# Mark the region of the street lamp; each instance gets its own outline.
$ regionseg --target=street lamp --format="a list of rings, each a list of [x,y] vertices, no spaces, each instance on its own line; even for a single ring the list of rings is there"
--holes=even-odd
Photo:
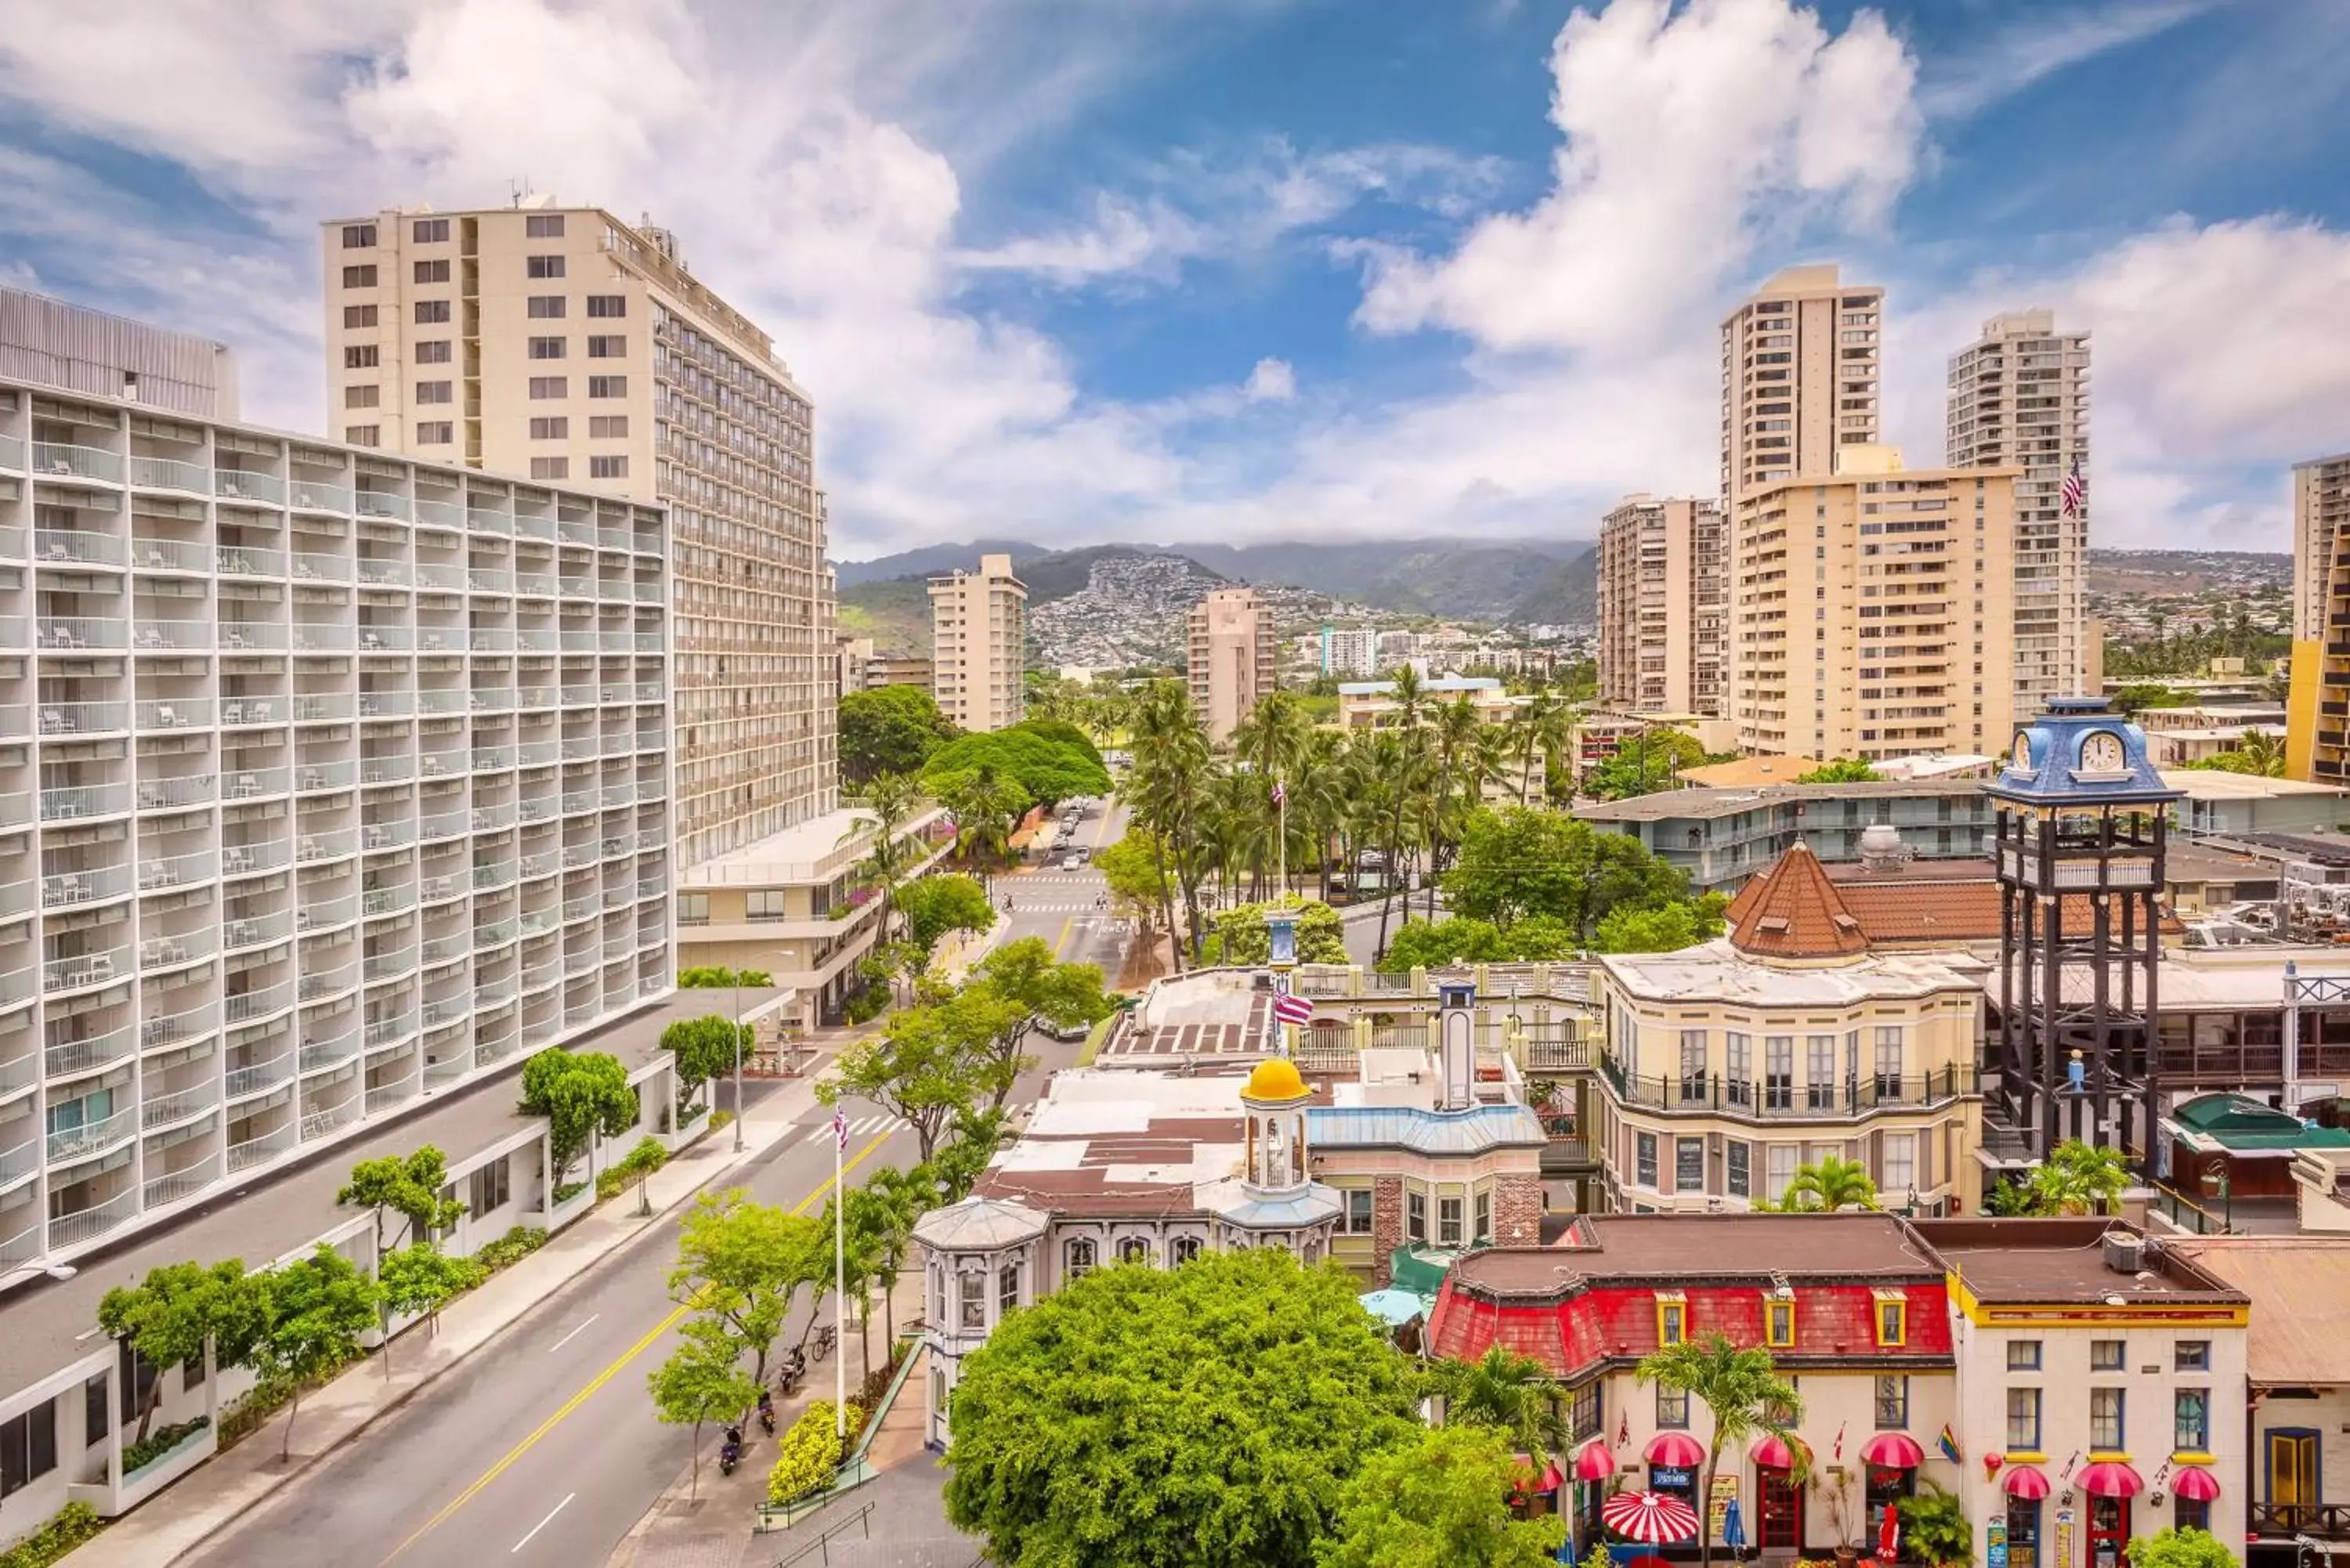
[[[2232,1231],[2231,1183],[2230,1171],[2224,1164],[2214,1164],[2206,1167],[2199,1176],[2199,1184],[2206,1195],[2218,1197],[2223,1205],[2223,1231]]]

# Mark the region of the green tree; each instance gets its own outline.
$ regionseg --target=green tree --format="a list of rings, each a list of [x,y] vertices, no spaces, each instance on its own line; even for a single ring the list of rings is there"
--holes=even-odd
[[[1877,1188],[1862,1163],[1831,1154],[1798,1168],[1775,1208],[1783,1212],[1834,1212],[1847,1210],[1875,1210],[1880,1207]]]
[[[1446,1361],[1435,1365],[1429,1376],[1431,1388],[1444,1397],[1446,1422],[1496,1428],[1514,1451],[1531,1455],[1538,1467],[1552,1453],[1565,1447],[1570,1437],[1559,1413],[1566,1391],[1548,1375],[1541,1361],[1495,1344],[1474,1362]]]
[[[1009,1137],[1008,1119],[1001,1110],[969,1110],[955,1116],[948,1137],[931,1158],[916,1166],[910,1174],[923,1179],[938,1194],[938,1203],[952,1203],[969,1196],[994,1154]]]
[[[304,1387],[328,1376],[359,1356],[363,1334],[379,1325],[379,1286],[340,1253],[322,1241],[310,1257],[284,1265],[266,1275],[267,1326],[255,1337],[251,1362],[263,1382],[289,1390],[290,1402],[280,1460],[289,1459],[291,1439]]]
[[[664,1027],[659,1040],[660,1048],[673,1054],[678,1085],[689,1099],[694,1098],[711,1081],[732,1071],[740,1054],[749,1056],[755,1045],[756,1025],[736,1023],[723,1015],[713,1013],[696,1018],[677,1020]]]
[[[1915,1495],[1899,1505],[1898,1522],[1904,1546],[1910,1556],[1937,1568],[1970,1568],[1973,1561],[1974,1527],[1958,1495],[1929,1479],[1921,1479]]]
[[[705,1423],[723,1424],[738,1417],[755,1402],[761,1383],[741,1369],[742,1345],[719,1324],[706,1319],[689,1319],[680,1329],[680,1341],[669,1357],[647,1377],[658,1417],[662,1423],[691,1428],[691,1463],[690,1498],[697,1495],[701,1429]]]
[[[721,1326],[738,1351],[753,1355],[754,1381],[764,1383],[769,1354],[786,1320],[796,1289],[815,1277],[814,1254],[830,1246],[829,1226],[818,1236],[818,1221],[752,1200],[742,1189],[701,1195],[681,1223],[677,1260],[667,1279],[671,1301]]]
[[[844,842],[869,834],[871,846],[858,869],[878,888],[882,905],[880,938],[886,942],[890,938],[899,887],[910,870],[925,857],[930,848],[906,827],[931,802],[917,780],[907,774],[885,773],[870,780],[858,822],[843,838]]]
[[[1296,916],[1295,939],[1297,959],[1300,963],[1344,964],[1349,961],[1345,945],[1342,917],[1327,904],[1293,895],[1285,899],[1242,905],[1213,917],[1211,936],[1203,957],[1206,962],[1240,965],[1261,965],[1270,961],[1271,942],[1267,913],[1284,908]]]
[[[1511,740],[1519,752],[1520,785],[1518,805],[1528,806],[1534,780],[1556,769],[1563,758],[1571,755],[1579,715],[1574,707],[1546,689],[1516,708],[1510,722]],[[1534,765],[1538,753],[1545,764],[1538,773]]]
[[[948,1006],[963,1011],[959,1022],[994,1107],[1002,1107],[1020,1074],[1035,1063],[1020,1049],[1033,1023],[1040,1019],[1056,1027],[1089,1026],[1112,1012],[1097,966],[1056,961],[1044,939],[1033,937],[1005,944],[974,966],[972,982]]]
[[[1131,827],[1118,841],[1094,855],[1093,865],[1104,877],[1114,908],[1138,920],[1146,948],[1154,938],[1154,929],[1171,930],[1174,882],[1167,871],[1167,847],[1146,829]]]
[[[351,1169],[350,1179],[337,1192],[337,1205],[370,1208],[375,1211],[375,1241],[379,1257],[388,1250],[385,1225],[388,1214],[398,1213],[406,1222],[401,1243],[429,1241],[433,1232],[452,1227],[465,1211],[463,1202],[442,1194],[448,1184],[445,1156],[437,1147],[427,1145],[404,1157],[388,1156],[359,1161]]]
[[[1162,884],[1180,889],[1186,916],[1181,929],[1197,941],[1202,935],[1198,893],[1208,864],[1204,843],[1207,813],[1215,766],[1208,739],[1181,681],[1155,680],[1142,693],[1134,711],[1133,764],[1122,793],[1156,852],[1165,857],[1160,868]],[[1183,946],[1170,901],[1166,920],[1177,971],[1183,967]]]
[[[269,1318],[266,1277],[248,1274],[238,1259],[208,1265],[187,1262],[154,1266],[137,1286],[115,1286],[102,1296],[97,1312],[99,1327],[112,1339],[128,1342],[148,1364],[161,1371],[199,1360],[210,1344],[218,1366],[247,1366]],[[161,1378],[152,1380],[141,1406],[135,1441],[144,1441],[162,1393]]]
[[[986,769],[1019,785],[1034,801],[1050,805],[1065,800],[1109,793],[1109,777],[1091,742],[1073,729],[1045,723],[1055,732],[1044,734],[1026,723],[994,732],[965,734],[937,749],[924,765],[921,777],[942,795],[950,794],[945,781],[961,774]]]
[[[2021,1183],[2003,1183],[1986,1195],[1986,1210],[1996,1214],[2031,1216],[2084,1215],[2115,1212],[2130,1179],[2124,1155],[2117,1149],[2095,1147],[2078,1140],[2064,1140]]]
[[[911,774],[920,772],[933,753],[957,733],[927,691],[913,686],[896,685],[843,694],[838,706],[837,751],[843,779],[862,785],[885,774]]]
[[[1652,908],[1614,907],[1599,921],[1594,934],[1593,950],[1604,953],[1643,953],[1672,951],[1701,943],[1720,934],[1723,924],[1720,912],[1724,902],[1719,894],[1706,894],[1698,898],[1681,900]]]
[[[2187,695],[2162,683],[2136,682],[2124,685],[2111,694],[2108,701],[2115,711],[2126,716],[2134,716],[2144,709],[2179,706],[2188,701]]]
[[[904,916],[910,943],[919,957],[920,968],[927,968],[940,941],[953,931],[984,932],[993,927],[996,912],[984,888],[976,878],[960,875],[931,875],[906,885],[898,894],[898,906]]]
[[[1703,1471],[1698,1512],[1700,1521],[1709,1520],[1721,1455],[1726,1448],[1742,1451],[1751,1438],[1764,1433],[1780,1438],[1793,1451],[1802,1451],[1793,1430],[1802,1417],[1802,1398],[1794,1385],[1778,1375],[1769,1350],[1758,1347],[1738,1348],[1718,1331],[1702,1342],[1684,1342],[1645,1355],[1635,1369],[1638,1380],[1698,1398],[1712,1415],[1712,1429]],[[1711,1534],[1700,1530],[1700,1565],[1711,1564]]]
[[[1457,916],[1436,921],[1407,920],[1397,931],[1377,966],[1381,972],[1405,974],[1414,970],[1503,961],[1506,950],[1504,935],[1489,920]]]
[[[896,1343],[892,1294],[905,1266],[915,1225],[938,1196],[931,1178],[920,1166],[905,1171],[885,1167],[873,1172],[861,1186],[849,1191],[845,1222],[871,1239],[872,1273],[885,1310],[885,1341],[893,1348]]]
[[[618,1137],[635,1124],[639,1107],[637,1091],[627,1083],[627,1073],[616,1057],[603,1053],[573,1053],[559,1047],[549,1047],[534,1054],[524,1065],[521,1107],[523,1114],[544,1116],[549,1121],[551,1179],[558,1190],[566,1184],[571,1168],[596,1136]]]
[[[2268,732],[2249,729],[2243,732],[2236,747],[2188,764],[2189,768],[2276,778],[2285,777],[2286,761],[2282,739]]]
[[[1617,908],[1659,909],[1688,898],[1687,877],[1628,835],[1599,831],[1586,824],[1544,809],[1512,807],[1477,812],[1469,821],[1457,865],[1445,880],[1454,914],[1489,920],[1501,929],[1525,916],[1551,916],[1575,930],[1588,945],[1599,922]]]
[[[1866,759],[1840,757],[1829,760],[1797,777],[1794,783],[1805,784],[1845,784],[1877,782],[1883,777]]]
[[[2220,1539],[2203,1530],[2170,1527],[2162,1529],[2150,1537],[2132,1539],[2127,1549],[2127,1560],[2132,1568],[2237,1568],[2237,1560]]]
[[[847,1045],[836,1058],[832,1075],[818,1082],[816,1092],[824,1105],[836,1105],[843,1096],[857,1096],[880,1106],[907,1122],[917,1136],[920,1161],[930,1161],[944,1129],[959,1115],[972,1109],[986,1088],[981,1064],[969,1055],[971,1013],[953,1014],[933,1004],[892,1012],[878,1033]]]
[[[677,983],[681,989],[721,989],[764,988],[772,985],[772,976],[767,971],[746,969],[739,970],[720,966],[701,966],[680,971]]]
[[[1648,729],[1621,741],[1613,753],[1588,771],[1582,781],[1582,793],[1602,801],[1621,800],[1678,787],[1679,772],[1708,760],[1702,745],[1693,737],[1675,729]]]
[[[1407,1442],[1370,1456],[1340,1492],[1329,1534],[1315,1546],[1316,1568],[1546,1568],[1565,1536],[1565,1521],[1553,1517],[1523,1521],[1513,1519],[1506,1501],[1520,1474],[1502,1433],[1472,1427],[1446,1427],[1421,1431]]]
[[[968,859],[1002,861],[1008,857],[1010,836],[1035,800],[1029,792],[1015,779],[987,764],[975,768],[925,776],[954,818],[957,830],[957,852]]]
[[[429,1242],[420,1241],[383,1256],[377,1268],[382,1310],[390,1317],[421,1314],[437,1334],[438,1314],[450,1301],[478,1285],[487,1273],[483,1265],[472,1259],[449,1256]],[[390,1333],[384,1334],[385,1367],[390,1372]]]
[[[1176,1568],[1201,1563],[1246,1563],[1261,1568],[1304,1568],[1336,1512],[1344,1488],[1372,1453],[1402,1444],[1419,1430],[1408,1366],[1357,1303],[1356,1282],[1337,1270],[1303,1270],[1285,1251],[1259,1249],[1204,1256],[1181,1269],[1114,1268],[1095,1272],[1005,1320],[966,1362],[951,1408],[946,1510],[957,1528],[984,1535],[993,1562],[1082,1563],[1090,1568]]]

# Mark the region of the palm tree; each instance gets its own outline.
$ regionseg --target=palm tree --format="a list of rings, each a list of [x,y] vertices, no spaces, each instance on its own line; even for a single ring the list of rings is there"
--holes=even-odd
[[[1576,710],[1546,688],[1536,691],[1528,702],[1514,713],[1510,727],[1520,749],[1520,805],[1526,805],[1535,774],[1534,762],[1537,751],[1544,756],[1546,773],[1570,749],[1578,715]]]
[[[930,803],[918,780],[909,775],[887,773],[876,776],[868,786],[867,811],[870,813],[874,843],[858,870],[879,887],[882,908],[879,940],[887,943],[895,912],[894,893],[907,868],[920,857],[920,849],[904,832],[905,825]],[[841,837],[844,844],[869,828],[868,825],[860,822]]]
[[[2282,778],[2285,774],[2285,753],[2282,742],[2271,733],[2255,730],[2246,730],[2241,735],[2233,753],[2241,764],[2235,771],[2260,776]]]
[[[1309,729],[1296,764],[1295,780],[1287,784],[1290,833],[1290,866],[1302,865],[1303,852],[1310,849],[1315,865],[1321,900],[1329,900],[1333,841],[1342,841],[1349,816],[1347,743],[1346,735],[1335,729]]]
[[[1711,1413],[1713,1426],[1703,1472],[1699,1511],[1701,1568],[1711,1568],[1711,1541],[1701,1522],[1711,1518],[1711,1506],[1720,1459],[1726,1447],[1743,1449],[1749,1438],[1766,1433],[1779,1438],[1794,1453],[1803,1452],[1792,1431],[1802,1415],[1802,1397],[1794,1386],[1778,1375],[1770,1351],[1759,1347],[1739,1348],[1716,1331],[1701,1345],[1684,1341],[1645,1355],[1635,1369],[1638,1380],[1698,1398]]]
[[[1259,701],[1233,731],[1231,740],[1235,762],[1243,764],[1255,779],[1253,800],[1263,829],[1258,839],[1263,846],[1274,845],[1281,810],[1272,798],[1275,784],[1294,786],[1314,728],[1294,693],[1275,691]],[[1256,886],[1252,896],[1262,897],[1266,868],[1261,857],[1253,866]]]
[[[1798,1168],[1776,1208],[1786,1212],[1833,1212],[1846,1209],[1873,1210],[1879,1207],[1877,1189],[1863,1164],[1831,1154]]]
[[[1572,1438],[1560,1413],[1565,1392],[1538,1359],[1513,1352],[1497,1343],[1474,1362],[1446,1361],[1431,1368],[1430,1383],[1445,1400],[1445,1422],[1489,1427],[1503,1431],[1513,1449],[1529,1455],[1538,1474],[1552,1453],[1564,1449]]]
[[[1183,895],[1187,929],[1195,944],[1201,940],[1198,891],[1206,859],[1201,839],[1209,782],[1214,771],[1209,743],[1182,683],[1160,679],[1146,689],[1134,714],[1133,763],[1127,789],[1137,817],[1152,835],[1161,855],[1161,875],[1171,869]],[[1182,966],[1181,943],[1170,899],[1167,922],[1179,973]]]
[[[869,1176],[862,1187],[850,1192],[849,1220],[870,1229],[878,1244],[875,1265],[885,1309],[885,1343],[895,1347],[893,1293],[905,1262],[914,1226],[938,1197],[932,1179],[921,1171],[884,1168]]]

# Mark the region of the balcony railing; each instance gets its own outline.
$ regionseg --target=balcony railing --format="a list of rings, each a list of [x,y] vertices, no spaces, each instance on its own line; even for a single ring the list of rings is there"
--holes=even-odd
[[[348,486],[296,478],[291,485],[288,499],[293,509],[348,514],[352,511],[353,493]]]
[[[224,1019],[231,1025],[249,1022],[284,1010],[291,1006],[294,999],[294,985],[290,980],[273,985],[227,996],[223,1002]]]
[[[254,501],[272,504],[283,504],[286,493],[283,481],[273,475],[248,470],[216,469],[213,475],[213,491],[216,495],[226,499]]]
[[[359,490],[355,495],[356,510],[359,516],[405,519],[409,517],[411,509],[408,498],[382,491]]]
[[[44,1068],[51,1078],[99,1070],[131,1056],[136,1047],[133,1027],[126,1024],[93,1038],[47,1045],[44,1053]]]
[[[124,473],[123,461],[119,455],[99,449],[73,444],[36,441],[33,448],[32,472],[37,477],[68,477],[114,483],[122,483]]]
[[[2324,1540],[2350,1539],[2350,1503],[2282,1504],[2255,1501],[2249,1504],[2249,1526],[2255,1536],[2287,1536],[2304,1535]]]
[[[160,732],[180,730],[198,730],[208,728],[213,722],[213,703],[210,698],[176,698],[171,701],[140,701],[134,706],[134,725],[140,732]]]
[[[54,994],[111,982],[127,975],[128,950],[113,950],[51,959],[43,963],[43,984],[45,992]]]
[[[208,1002],[178,1013],[148,1018],[140,1026],[141,1050],[154,1050],[169,1048],[197,1039],[213,1031],[218,1026],[219,1008],[217,1002]]]
[[[104,1151],[137,1133],[139,1118],[135,1108],[127,1107],[98,1120],[87,1122],[74,1127],[51,1130],[47,1138],[47,1160],[51,1165],[80,1160]]]
[[[311,1111],[301,1117],[301,1139],[307,1141],[321,1137],[357,1122],[363,1114],[363,1103],[356,1096],[336,1105]]]
[[[185,1168],[148,1179],[142,1188],[143,1207],[149,1210],[160,1209],[203,1191],[220,1179],[224,1163],[222,1155],[215,1153]]]
[[[226,1151],[226,1169],[233,1174],[265,1163],[295,1147],[297,1128],[290,1122],[281,1127],[240,1144],[230,1146]]]
[[[409,565],[405,560],[362,556],[356,562],[356,579],[361,586],[390,587],[407,587],[412,579]]]
[[[296,722],[312,722],[351,719],[355,711],[355,697],[346,692],[299,693],[294,697],[292,705],[293,716]]]
[[[123,620],[89,618],[41,616],[38,620],[38,647],[46,651],[123,650],[128,638]]]
[[[36,528],[34,537],[34,559],[39,563],[91,565],[119,567],[125,564],[124,544],[120,536],[95,531],[75,531]]]
[[[1920,1075],[1871,1075],[1831,1084],[1796,1085],[1792,1080],[1733,1079],[1716,1075],[1631,1077],[1624,1073],[1615,1057],[1602,1054],[1597,1065],[1621,1102],[1669,1112],[1702,1112],[1760,1119],[1807,1119],[1859,1115],[1879,1109],[1928,1107],[1978,1090],[1975,1069],[1953,1066]]]
[[[213,553],[202,543],[164,538],[134,537],[130,543],[130,564],[137,570],[173,571],[200,575],[209,570],[213,560]]]
[[[140,891],[146,892],[191,886],[210,881],[215,874],[215,858],[210,851],[200,851],[174,857],[160,857],[141,860],[138,866],[137,877]]]
[[[185,1121],[212,1109],[218,1102],[220,1091],[218,1085],[203,1084],[147,1099],[140,1106],[142,1130],[151,1132]]]
[[[254,875],[283,867],[291,861],[291,846],[282,840],[269,840],[258,844],[224,846],[221,851],[222,874],[225,877]]]
[[[49,1245],[54,1249],[78,1245],[105,1234],[139,1212],[140,1192],[131,1188],[99,1204],[71,1213],[54,1216],[49,1222]]]
[[[67,908],[126,895],[131,885],[131,868],[126,865],[83,870],[64,871],[45,875],[41,879],[41,903],[45,909]]]

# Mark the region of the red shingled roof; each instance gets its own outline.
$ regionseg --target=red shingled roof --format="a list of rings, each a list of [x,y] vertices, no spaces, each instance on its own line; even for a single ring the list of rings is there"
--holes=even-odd
[[[1731,942],[1742,950],[1762,957],[1826,958],[1866,952],[1870,941],[1808,846],[1799,839],[1785,851],[1771,870],[1743,889],[1729,909]]]
[[[2001,891],[1990,862],[1977,859],[1911,863],[1894,871],[1872,872],[1855,862],[1825,867],[1800,840],[1768,871],[1750,879],[1726,909],[1733,940],[1748,950],[1770,956],[1826,956],[1792,953],[1783,948],[1751,945],[1737,937],[1747,915],[1756,909],[1765,891],[1800,849],[1804,862],[1826,885],[1835,902],[1854,921],[1865,945],[1943,943],[1997,940],[2001,934]],[[2066,929],[2085,929],[2095,917],[2092,895],[2070,892],[2064,897],[2063,917]],[[2166,905],[2159,918],[2164,936],[2183,935],[2184,925]],[[1859,950],[1844,947],[1828,952]]]

